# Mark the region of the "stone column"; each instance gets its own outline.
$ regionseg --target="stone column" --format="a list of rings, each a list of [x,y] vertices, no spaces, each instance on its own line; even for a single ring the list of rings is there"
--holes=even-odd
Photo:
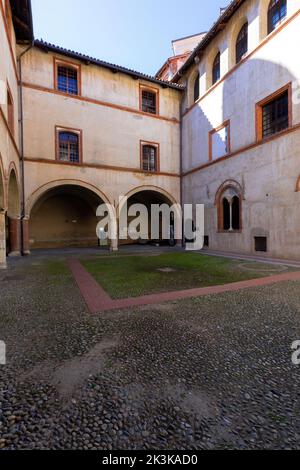
[[[5,212],[1,210],[0,215],[0,269],[6,269],[7,266],[6,261],[6,239],[5,220]]]
[[[21,249],[20,236],[20,218],[9,218],[9,227],[10,249],[9,256],[12,257],[20,256],[21,254],[20,247]]]
[[[23,254],[24,256],[30,255],[30,251],[29,234],[29,219],[30,218],[26,217],[22,220],[23,239],[23,248],[22,246]]]

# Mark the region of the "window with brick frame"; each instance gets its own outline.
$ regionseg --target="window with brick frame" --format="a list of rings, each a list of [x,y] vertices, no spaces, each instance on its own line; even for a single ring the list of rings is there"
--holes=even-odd
[[[159,146],[158,144],[141,142],[141,167],[142,171],[149,173],[155,173],[159,171]]]
[[[57,153],[56,157],[58,161],[72,163],[76,164],[81,163],[82,159],[81,142],[81,131],[65,129],[60,128],[56,128],[56,145]]]
[[[55,87],[58,91],[72,95],[81,95],[81,81],[80,72],[81,70],[79,65],[74,64],[74,65],[67,62],[62,62],[54,58],[55,76]]]
[[[149,88],[142,86],[140,88],[140,109],[141,111],[149,114],[158,115],[159,113],[159,91],[153,88]]]
[[[225,189],[223,193],[220,194],[218,202],[218,225],[219,231],[226,232],[236,232],[241,230],[242,226],[242,215],[241,211],[242,207],[242,199],[241,194],[238,193],[235,188],[231,187]]]
[[[292,112],[291,89],[291,84],[287,85],[256,105],[256,126],[257,140],[261,140],[270,137],[291,127],[292,123]]]
[[[276,29],[278,25],[282,22],[287,15],[287,0],[271,0],[269,5],[268,12],[268,34],[269,34]]]

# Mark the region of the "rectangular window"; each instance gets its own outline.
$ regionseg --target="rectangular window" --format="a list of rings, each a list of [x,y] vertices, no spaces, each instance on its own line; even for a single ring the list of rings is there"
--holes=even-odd
[[[80,87],[80,66],[75,64],[71,64],[55,60],[54,66],[55,68],[55,87],[58,91],[72,95],[80,95],[81,92]]]
[[[152,114],[155,115],[159,114],[159,106],[158,102],[159,98],[159,92],[157,89],[151,88],[147,88],[143,86],[140,86],[140,110],[146,113]]]
[[[290,127],[292,123],[291,122],[291,86],[288,85],[256,105],[257,122],[257,140],[261,140],[276,134]]]
[[[229,154],[231,150],[230,147],[230,123],[231,122],[227,121],[219,127],[209,132],[209,160],[213,161],[218,159]]]
[[[159,171],[159,144],[155,143],[147,142],[141,142],[141,167],[142,171],[150,173],[155,173]]]
[[[57,151],[56,159],[62,162],[77,163],[81,163],[82,159],[81,150],[82,141],[81,136],[81,131],[61,128],[56,128],[56,145]]]

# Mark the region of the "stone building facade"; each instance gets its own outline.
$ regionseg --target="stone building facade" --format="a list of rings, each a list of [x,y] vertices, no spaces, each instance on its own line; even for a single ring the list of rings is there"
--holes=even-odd
[[[0,78],[1,82],[0,133],[0,265],[5,268],[7,255],[29,254],[32,249],[74,246],[97,246],[96,228],[96,209],[101,202],[107,202],[117,211],[122,196],[128,196],[131,203],[205,203],[205,242],[211,249],[244,253],[256,253],[284,258],[300,258],[300,186],[298,157],[300,120],[297,80],[300,75],[300,63],[294,57],[300,22],[300,9],[297,0],[234,0],[222,13],[210,31],[201,37],[197,48],[187,54],[180,68],[171,74],[151,77],[33,39],[30,0],[0,0]],[[111,248],[117,250],[118,242],[112,241]]]

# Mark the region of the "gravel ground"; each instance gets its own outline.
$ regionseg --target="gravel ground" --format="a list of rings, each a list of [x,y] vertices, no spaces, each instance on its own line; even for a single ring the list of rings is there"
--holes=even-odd
[[[25,260],[13,261],[9,270],[0,272],[0,339],[6,341],[8,365],[0,367],[0,449],[153,449],[157,450],[178,449],[300,449],[299,379],[300,368],[291,363],[291,343],[300,338],[300,283],[294,282],[208,297],[93,316],[89,315],[70,273],[61,264],[51,265],[46,257],[34,256]]]

